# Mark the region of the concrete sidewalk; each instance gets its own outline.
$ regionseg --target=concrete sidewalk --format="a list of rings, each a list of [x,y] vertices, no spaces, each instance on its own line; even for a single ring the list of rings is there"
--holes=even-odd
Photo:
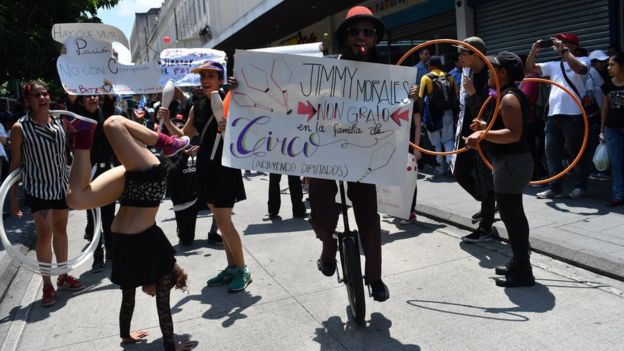
[[[322,276],[315,267],[321,246],[305,220],[292,219],[288,194],[282,194],[282,221],[263,222],[268,176],[255,176],[245,180],[248,200],[236,205],[234,220],[243,240],[246,262],[252,272],[254,281],[245,292],[230,294],[223,288],[206,288],[205,281],[225,265],[223,249],[205,244],[211,218],[204,213],[198,220],[197,239],[193,246],[186,248],[176,245],[178,262],[189,274],[190,293],[172,292],[171,303],[177,337],[193,340],[196,350],[322,350],[326,351],[385,350],[393,351],[444,350],[559,350],[616,349],[624,343],[621,328],[624,283],[571,267],[538,254],[532,256],[537,285],[531,288],[497,289],[491,280],[493,267],[509,260],[509,248],[501,241],[467,246],[458,239],[468,232],[421,217],[416,225],[399,226],[396,219],[382,218],[384,262],[384,279],[390,288],[391,298],[385,303],[377,303],[367,297],[366,327],[354,326],[348,318],[345,288],[334,279]],[[143,344],[120,347],[117,321],[121,293],[109,280],[110,263],[102,273],[89,272],[89,263],[73,271],[88,287],[79,293],[60,292],[53,308],[40,307],[41,280],[38,276],[19,270],[0,308],[0,350],[162,350],[161,337],[153,299],[138,291],[132,329],[147,329],[151,334]],[[69,222],[70,252],[76,252],[86,244],[82,236],[85,220],[84,211],[72,211]],[[157,219],[173,244],[177,244],[174,221],[170,202],[164,201]],[[423,194],[437,185],[420,182]]]
[[[606,206],[611,193],[611,181],[590,181],[587,196],[581,199],[562,198],[545,200],[539,199],[534,195],[547,188],[528,187],[523,198],[525,211],[531,228],[530,239],[533,250],[567,262],[619,280],[624,280],[624,206],[611,208]],[[425,170],[418,182],[417,211],[423,215],[467,229],[476,228],[476,224],[472,224],[470,217],[480,209],[480,204],[475,200],[449,175],[433,176]],[[497,213],[494,225],[500,236],[506,239],[507,233]],[[566,176],[564,180],[564,193],[571,190],[571,177]]]
[[[400,226],[397,219],[382,218],[383,275],[392,295],[386,303],[378,303],[367,297],[366,326],[356,326],[350,322],[344,286],[318,272],[315,265],[322,246],[305,220],[293,219],[287,192],[282,194],[282,221],[260,221],[266,210],[268,176],[255,176],[244,180],[248,199],[236,205],[233,219],[242,236],[246,263],[253,274],[253,283],[243,292],[231,295],[224,287],[208,288],[204,282],[225,266],[223,249],[206,244],[206,235],[212,219],[205,212],[198,218],[196,242],[190,247],[179,247],[175,233],[175,222],[169,200],[162,203],[157,220],[176,249],[178,263],[189,273],[189,293],[172,290],[171,303],[177,340],[185,338],[192,340],[196,350],[237,350],[270,351],[295,350],[350,351],[369,350],[408,351],[431,350],[617,350],[624,344],[621,323],[623,317],[624,283],[570,266],[539,254],[532,255],[536,287],[501,290],[492,282],[493,267],[509,260],[509,245],[496,241],[480,244],[464,244],[459,238],[468,232],[421,216],[416,224]],[[56,350],[71,351],[96,350],[128,351],[163,350],[154,299],[138,291],[131,330],[145,329],[151,332],[144,343],[130,346],[120,346],[118,320],[121,292],[109,279],[111,266],[108,262],[104,272],[91,273],[90,261],[72,272],[88,287],[77,294],[61,290],[53,307],[41,307],[41,277],[19,269],[0,308],[0,351]],[[82,237],[85,223],[84,211],[71,211],[69,221],[70,254],[78,252],[87,243]],[[437,185],[421,181],[422,198]],[[471,211],[475,203],[466,203],[466,211]]]

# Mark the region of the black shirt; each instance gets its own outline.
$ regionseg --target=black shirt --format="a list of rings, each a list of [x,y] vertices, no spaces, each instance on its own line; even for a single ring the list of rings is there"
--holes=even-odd
[[[501,89],[503,97],[509,94],[516,96],[520,103],[522,111],[522,132],[520,140],[514,143],[502,144],[490,142],[487,145],[488,153],[493,157],[516,154],[526,153],[530,152],[530,149],[526,139],[526,124],[528,116],[529,105],[528,100],[521,90],[514,85],[510,85]],[[492,130],[497,130],[505,128],[504,122],[501,115],[499,115],[494,123]],[[488,114],[491,116],[492,112]]]
[[[616,86],[610,78],[603,84],[602,89],[605,95],[608,99],[608,111],[605,122],[605,126],[611,128],[624,128],[624,86]]]
[[[471,71],[470,78],[476,91],[474,95],[470,96],[468,95],[465,100],[465,111],[464,115],[461,135],[465,137],[471,135],[473,132],[470,127],[472,120],[476,118],[483,104],[488,97],[489,90],[488,83],[489,76],[487,67],[485,67],[479,72]],[[491,102],[487,112],[492,113],[495,105],[494,102]]]
[[[214,160],[210,161],[210,156],[212,153],[213,146],[215,143],[218,130],[218,123],[215,118],[211,118],[213,114],[209,97],[205,97],[194,102],[193,107],[194,118],[193,125],[198,133],[200,138],[199,143],[200,147],[197,156],[198,162],[204,162],[208,161],[221,163],[222,150],[224,143],[220,142],[216,151]],[[224,90],[219,90],[221,97],[224,98],[225,94]]]

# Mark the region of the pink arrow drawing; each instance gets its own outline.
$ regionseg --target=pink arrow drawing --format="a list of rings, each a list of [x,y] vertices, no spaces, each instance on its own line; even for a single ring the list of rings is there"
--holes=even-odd
[[[402,119],[406,121],[410,120],[409,119],[409,109],[405,110],[404,112],[400,112],[401,109],[400,108],[396,110],[391,114],[392,121],[393,120],[397,125],[401,126],[401,124],[400,120]]]
[[[317,111],[312,104],[308,101],[307,100],[307,105],[302,102],[298,102],[298,108],[297,113],[300,114],[304,114],[308,116],[306,121],[309,121],[315,115]]]

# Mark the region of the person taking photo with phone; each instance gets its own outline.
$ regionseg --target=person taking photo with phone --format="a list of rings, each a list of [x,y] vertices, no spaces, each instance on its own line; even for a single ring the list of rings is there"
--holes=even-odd
[[[587,77],[591,63],[588,57],[577,57],[573,54],[580,45],[579,37],[571,33],[560,33],[547,40],[537,40],[532,46],[526,62],[526,68],[527,72],[549,77],[553,81],[567,88],[575,93],[580,100],[585,94]],[[582,112],[571,96],[559,88],[553,86],[550,92],[548,118],[546,124],[545,146],[549,176],[556,175],[562,171],[564,157],[575,158],[582,146],[584,129]],[[591,171],[589,153],[585,153],[579,163],[574,170],[577,180],[572,191],[567,195],[571,198],[577,199],[586,195],[588,178]],[[536,195],[541,199],[563,198],[562,179],[551,181],[548,189]],[[551,44],[552,39],[552,49],[562,59],[536,64],[535,60],[538,54]]]

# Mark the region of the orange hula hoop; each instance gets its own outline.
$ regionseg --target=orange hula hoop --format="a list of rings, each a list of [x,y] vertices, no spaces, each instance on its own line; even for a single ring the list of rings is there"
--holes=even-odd
[[[411,55],[422,48],[435,44],[455,44],[466,48],[477,54],[481,60],[485,63],[489,70],[494,76],[493,77],[497,94],[493,118],[492,119],[484,131],[485,131],[479,139],[479,141],[483,139],[491,129],[499,113],[501,98],[500,83],[496,71],[485,55],[471,45],[455,39],[436,39],[427,41],[414,47],[406,52],[395,65],[400,65]],[[445,156],[462,153],[469,149],[465,146],[457,150],[438,152],[425,149],[411,142],[408,144],[415,149],[426,154],[437,156]]]
[[[589,130],[588,118],[585,110],[583,107],[581,102],[577,96],[568,89],[561,85],[553,81],[540,78],[526,78],[521,81],[524,82],[533,82],[551,84],[561,89],[573,98],[574,101],[580,109],[583,117],[584,127],[584,131],[583,142],[579,151],[575,159],[564,169],[559,173],[543,180],[532,181],[527,184],[531,185],[542,185],[558,179],[569,172],[569,171],[575,167],[582,157],[587,145]],[[481,147],[477,143],[477,149],[483,161],[491,171],[493,167],[485,155]],[[490,101],[491,96],[483,105],[477,119],[481,120],[481,116],[484,110],[483,106],[486,106]]]

